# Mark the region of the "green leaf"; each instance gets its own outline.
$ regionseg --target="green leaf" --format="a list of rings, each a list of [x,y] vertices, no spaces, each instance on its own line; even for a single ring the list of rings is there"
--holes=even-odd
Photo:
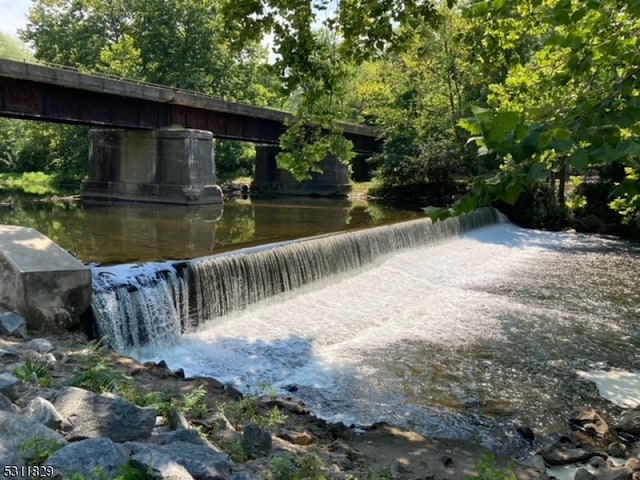
[[[534,163],[529,170],[527,175],[527,179],[531,182],[535,182],[542,179],[547,175],[547,171],[544,165],[540,163]]]
[[[501,193],[501,197],[507,204],[514,205],[517,200],[522,192],[524,191],[524,187],[520,181],[516,178],[509,183],[505,188],[502,194]]]
[[[587,168],[590,162],[590,157],[587,151],[583,149],[578,149],[571,154],[568,159],[569,165],[577,169],[583,169]]]

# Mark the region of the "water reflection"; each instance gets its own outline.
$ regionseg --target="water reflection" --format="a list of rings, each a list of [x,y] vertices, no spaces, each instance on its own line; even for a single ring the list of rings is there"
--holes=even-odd
[[[422,216],[420,212],[395,209],[386,205],[369,202],[353,202],[343,199],[290,198],[286,199],[264,199],[232,200],[222,205],[188,206],[94,202],[37,202],[21,199],[12,199],[12,208],[0,208],[0,224],[20,225],[36,229],[63,247],[74,252],[82,261],[109,264],[187,259],[211,255],[236,248],[292,239],[413,219]]]

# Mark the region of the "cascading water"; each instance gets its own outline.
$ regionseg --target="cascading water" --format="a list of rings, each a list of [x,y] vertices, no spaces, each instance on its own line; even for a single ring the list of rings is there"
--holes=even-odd
[[[252,248],[178,264],[165,263],[97,268],[93,270],[94,286],[93,308],[99,335],[108,337],[113,347],[120,351],[132,351],[146,345],[152,346],[175,342],[181,333],[193,331],[201,324],[264,299],[332,275],[351,271],[369,264],[393,252],[407,248],[430,244],[502,220],[501,213],[487,207],[472,213],[433,224],[429,218],[358,231],[334,234]]]
[[[179,267],[169,262],[140,265],[122,265],[114,267],[93,268],[93,295],[92,306],[99,336],[105,338],[115,350],[136,349],[146,345],[150,347],[175,343],[189,317],[189,300],[187,278]]]

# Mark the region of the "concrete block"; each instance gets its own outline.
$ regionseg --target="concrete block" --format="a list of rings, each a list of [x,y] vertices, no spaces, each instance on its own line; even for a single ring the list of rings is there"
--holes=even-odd
[[[62,331],[76,324],[80,316],[89,306],[91,301],[92,284],[90,269],[44,235],[32,229],[18,226],[0,225],[0,307],[21,314],[26,320],[28,329],[35,331]]]

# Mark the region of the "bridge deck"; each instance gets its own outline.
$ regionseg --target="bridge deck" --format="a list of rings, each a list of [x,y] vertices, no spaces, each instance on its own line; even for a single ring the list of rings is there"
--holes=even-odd
[[[211,131],[215,137],[250,141],[260,143],[277,144],[284,129],[284,121],[292,115],[283,111],[215,98],[182,90],[121,79],[82,73],[72,69],[55,68],[36,64],[0,58],[0,116],[113,127],[154,129],[174,125]],[[356,151],[365,152],[379,151],[379,129],[369,126],[340,123],[346,137],[353,141]]]

